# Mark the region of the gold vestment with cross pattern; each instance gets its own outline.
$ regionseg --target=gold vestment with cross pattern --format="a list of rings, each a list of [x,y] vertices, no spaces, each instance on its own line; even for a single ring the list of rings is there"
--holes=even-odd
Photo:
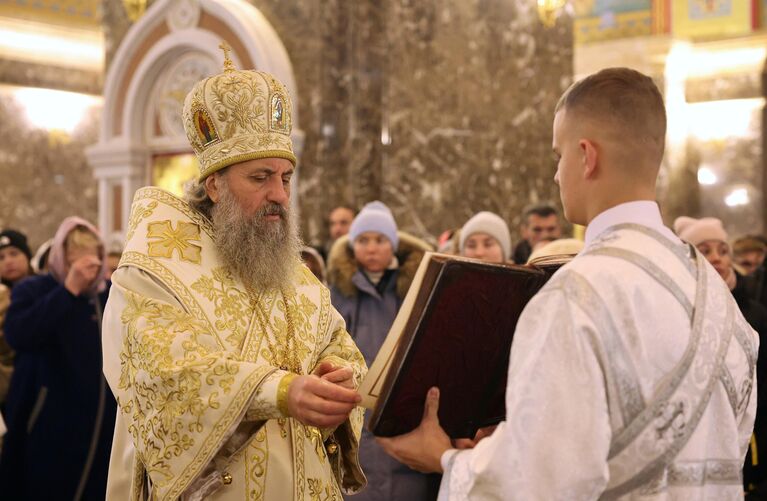
[[[358,385],[366,372],[365,362],[346,330],[342,319],[330,303],[329,291],[301,264],[294,290],[271,292],[250,291],[222,264],[216,251],[212,223],[182,200],[158,188],[148,187],[137,191],[129,220],[128,241],[113,283],[104,318],[104,372],[119,404],[109,477],[108,499],[156,500],[204,499],[341,501],[341,492],[355,493],[366,484],[356,456],[364,414],[360,407],[354,410],[347,421],[333,431],[307,426],[284,414],[285,376],[294,373],[309,374],[323,361],[351,368]]]

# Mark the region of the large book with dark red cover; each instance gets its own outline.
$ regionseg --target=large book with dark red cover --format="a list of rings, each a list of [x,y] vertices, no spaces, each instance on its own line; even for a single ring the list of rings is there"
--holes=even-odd
[[[395,436],[414,430],[421,421],[426,392],[434,385],[440,388],[439,416],[441,424],[451,438],[471,438],[479,428],[499,423],[505,416],[505,390],[510,349],[518,318],[526,304],[540,289],[556,269],[569,259],[548,259],[540,266],[501,265],[434,253],[427,253],[384,345],[361,388],[365,405],[373,408],[369,428],[376,436]]]

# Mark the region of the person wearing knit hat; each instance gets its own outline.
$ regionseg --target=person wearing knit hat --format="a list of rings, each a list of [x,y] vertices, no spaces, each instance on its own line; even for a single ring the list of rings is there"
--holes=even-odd
[[[0,457],[0,484],[7,499],[44,499],[50,487],[32,482],[18,482],[17,478],[31,478],[37,474],[55,486],[61,498],[104,499],[117,404],[102,374],[101,315],[109,293],[104,276],[104,246],[96,228],[86,220],[72,216],[65,219],[57,229],[51,249],[49,273],[29,277],[14,286],[12,301],[5,320],[5,339],[16,352],[16,362],[8,393],[7,432]],[[58,446],[51,448],[47,437],[55,437]],[[35,400],[42,402],[43,396],[45,405],[34,406]],[[72,479],[81,479],[79,487]]]
[[[0,406],[4,407],[9,388],[14,365],[15,354],[13,350],[8,344],[3,331],[6,313],[11,303],[11,290],[24,279],[35,274],[29,261],[31,253],[25,235],[15,230],[5,229],[0,234]]]
[[[31,251],[27,242],[26,236],[20,232],[10,229],[5,229],[0,234],[0,281],[9,288],[12,284],[33,273],[30,263],[31,261]]]
[[[698,219],[680,215],[674,222],[674,230],[681,240],[685,241],[697,247],[728,285],[731,291],[735,286],[736,278],[732,263],[730,248],[728,242],[728,236],[720,219],[709,217]]]
[[[730,290],[734,289],[736,282],[736,275],[732,265],[732,259],[727,234],[720,219],[709,217],[698,219],[680,215],[674,222],[673,228],[681,240],[685,241],[697,247],[728,285]]]
[[[741,269],[745,275],[751,275],[763,264],[767,253],[767,247],[761,239],[753,235],[746,235],[737,239],[733,243],[733,253],[735,262]]]
[[[356,405],[362,399],[357,391],[365,371],[364,359],[329,300],[328,290],[301,261],[302,244],[291,205],[291,184],[297,161],[291,138],[293,107],[287,86],[274,75],[259,70],[238,70],[230,56],[231,48],[223,42],[223,71],[195,83],[183,102],[182,119],[186,135],[199,163],[199,177],[187,185],[183,199],[153,186],[135,192],[121,263],[112,276],[113,289],[104,313],[104,373],[114,394],[131,407],[122,409],[115,430],[106,499],[141,498],[149,488],[149,497],[159,499],[214,498],[221,501],[246,499],[256,490],[262,499],[310,499],[319,495],[336,500],[360,490],[367,484],[357,458],[364,411]],[[141,369],[125,372],[125,359]],[[191,402],[195,409],[175,406],[174,402]],[[270,472],[258,479],[251,474],[257,469]],[[234,454],[255,447],[259,454]],[[131,436],[130,431],[142,429],[141,436]],[[163,415],[164,423],[155,422],[156,415]]]
[[[696,246],[700,243],[707,240],[714,240],[727,242],[728,236],[722,224],[721,220],[711,217],[706,217],[699,219],[683,216],[679,216],[674,222],[673,226],[674,230],[681,239]]]
[[[510,234],[507,223],[498,215],[487,211],[483,211],[476,214],[465,223],[460,232],[459,251],[462,256],[474,258],[489,262],[500,263],[506,262],[510,258],[512,246]]]
[[[385,204],[379,201],[374,201],[365,205],[352,222],[348,236],[348,243],[352,250],[361,274],[377,288],[385,288],[385,284],[391,281],[396,281],[395,273],[398,266],[395,256],[399,243],[399,238],[396,223],[390,210]]]
[[[719,219],[708,217],[698,219],[682,216],[674,220],[674,229],[681,239],[695,246],[721,276],[732,293],[744,317],[762,339],[757,360],[757,388],[762,387],[767,381],[760,379],[767,369],[767,360],[764,355],[766,345],[762,336],[767,335],[767,308],[751,297],[749,280],[734,269],[727,233]],[[767,447],[767,421],[763,408],[757,414],[752,444],[748,451],[744,469],[744,486],[747,492],[758,486],[761,493],[767,493],[767,468],[758,462],[759,454],[752,454],[755,448],[761,448],[762,455]],[[764,397],[759,397],[760,403]]]
[[[419,471],[442,473],[439,498],[448,501],[471,499],[743,499],[741,468],[757,408],[756,355],[760,339],[743,317],[715,270],[665,225],[656,198],[658,176],[664,156],[667,110],[660,90],[651,77],[629,68],[605,68],[572,84],[559,99],[554,111],[551,148],[556,159],[555,177],[566,221],[585,227],[583,251],[556,271],[527,304],[516,322],[508,367],[488,390],[499,388],[506,373],[505,418],[494,429],[475,432],[475,446],[460,451],[440,423],[456,405],[455,390],[435,387],[411,396],[424,405],[420,426],[396,437],[379,437],[377,441],[390,455]],[[470,332],[460,343],[472,350],[489,332]],[[459,379],[475,377],[457,367],[443,367]],[[466,297],[467,301],[492,302],[492,297]]]
[[[379,201],[374,201],[365,205],[352,222],[349,232],[349,245],[352,247],[360,235],[366,232],[374,232],[379,233],[386,237],[390,243],[393,252],[397,252],[398,242],[397,225],[389,208],[383,203]]]
[[[336,241],[328,257],[328,281],[333,305],[343,317],[346,326],[369,366],[373,363],[394,321],[424,253],[429,248],[426,243],[398,230],[395,220],[389,208],[379,200],[365,205],[351,223],[349,233]],[[359,457],[363,470],[370,481],[366,489],[350,498],[356,501],[400,500],[405,501],[424,501],[429,499],[429,478],[388,457],[376,443],[373,433],[363,428]]]

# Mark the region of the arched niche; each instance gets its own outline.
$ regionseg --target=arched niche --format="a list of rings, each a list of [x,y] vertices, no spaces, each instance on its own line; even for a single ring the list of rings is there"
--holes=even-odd
[[[254,68],[272,73],[285,84],[294,99],[293,132],[292,137],[296,153],[299,158],[303,147],[303,139],[297,107],[297,91],[291,63],[286,50],[273,27],[259,10],[245,0],[158,0],[129,31],[117,51],[106,77],[104,92],[104,106],[99,141],[86,152],[99,186],[99,209],[98,224],[103,234],[111,238],[122,236],[127,226],[133,193],[140,187],[151,184],[168,159],[182,163],[192,152],[183,130],[181,112],[185,95],[199,79],[221,72],[223,65],[223,53],[218,46],[225,40],[232,48],[231,57],[239,69]]]

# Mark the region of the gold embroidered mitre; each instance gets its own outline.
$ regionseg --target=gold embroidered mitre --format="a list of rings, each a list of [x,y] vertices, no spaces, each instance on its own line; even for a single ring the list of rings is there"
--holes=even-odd
[[[268,158],[283,158],[297,164],[290,135],[292,127],[292,104],[286,87],[270,73],[253,70],[236,70],[228,55],[229,47],[222,43],[225,53],[224,72],[210,77],[197,83],[185,98],[183,113],[183,120],[186,133],[200,164],[200,180],[217,171],[233,164],[253,159]]]

